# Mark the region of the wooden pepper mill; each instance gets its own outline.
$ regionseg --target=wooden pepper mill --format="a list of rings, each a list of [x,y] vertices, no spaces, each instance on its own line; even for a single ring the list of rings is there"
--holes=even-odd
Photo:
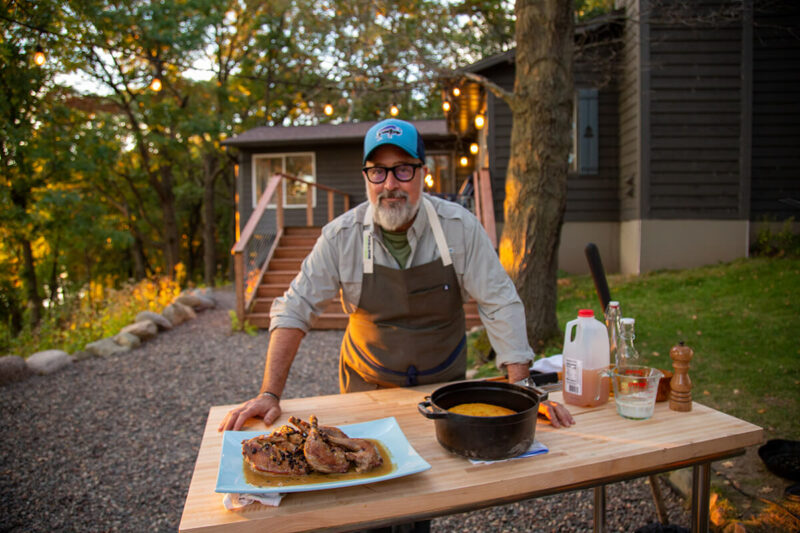
[[[670,390],[669,408],[676,411],[687,412],[692,410],[692,383],[688,374],[689,364],[693,356],[693,350],[685,345],[683,341],[679,341],[679,345],[673,347],[670,351],[674,373],[670,382]]]

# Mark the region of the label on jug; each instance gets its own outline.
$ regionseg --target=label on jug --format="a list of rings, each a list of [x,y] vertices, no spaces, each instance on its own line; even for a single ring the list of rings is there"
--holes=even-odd
[[[567,392],[578,396],[582,395],[582,361],[577,359],[567,358],[564,361],[564,387]]]

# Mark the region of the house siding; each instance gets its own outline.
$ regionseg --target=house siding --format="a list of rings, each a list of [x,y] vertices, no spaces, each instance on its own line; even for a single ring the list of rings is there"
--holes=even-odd
[[[755,0],[753,8],[753,99],[750,216],[751,220],[799,218],[800,210],[779,201],[788,198],[800,200],[800,115],[800,38],[797,34],[797,29],[800,25],[800,3],[788,1],[778,5],[764,0]]]
[[[640,219],[641,213],[640,204],[641,198],[641,170],[640,166],[641,156],[639,140],[641,136],[641,108],[640,104],[641,84],[640,76],[641,52],[641,34],[642,26],[639,22],[639,3],[635,0],[629,0],[617,3],[617,7],[624,7],[627,13],[622,38],[621,62],[619,67],[618,100],[619,175],[620,221]]]
[[[649,175],[643,176],[649,191],[644,218],[663,219],[732,219],[746,218],[740,206],[740,154],[742,79],[742,33],[740,1],[695,0],[692,4],[692,15],[669,11],[676,3],[667,2],[667,7],[654,4],[650,14],[649,56],[643,72],[649,77],[650,130]],[[708,25],[697,21],[723,13],[729,14],[731,21]]]

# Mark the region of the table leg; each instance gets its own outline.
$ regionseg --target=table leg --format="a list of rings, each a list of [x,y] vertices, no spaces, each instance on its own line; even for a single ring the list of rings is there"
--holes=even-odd
[[[594,487],[594,533],[603,533],[607,530],[606,519],[606,498],[605,485]]]
[[[704,463],[693,466],[692,510],[692,531],[696,533],[707,533],[709,529],[709,509],[710,487],[710,463]]]

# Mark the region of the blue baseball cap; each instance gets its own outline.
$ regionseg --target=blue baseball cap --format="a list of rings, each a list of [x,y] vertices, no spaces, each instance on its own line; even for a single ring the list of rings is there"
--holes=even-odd
[[[377,123],[371,127],[365,136],[364,141],[364,151],[362,164],[366,162],[373,151],[380,146],[387,144],[392,144],[402,149],[414,158],[418,159],[425,163],[425,151],[423,139],[417,130],[411,123],[397,119],[387,119]]]

